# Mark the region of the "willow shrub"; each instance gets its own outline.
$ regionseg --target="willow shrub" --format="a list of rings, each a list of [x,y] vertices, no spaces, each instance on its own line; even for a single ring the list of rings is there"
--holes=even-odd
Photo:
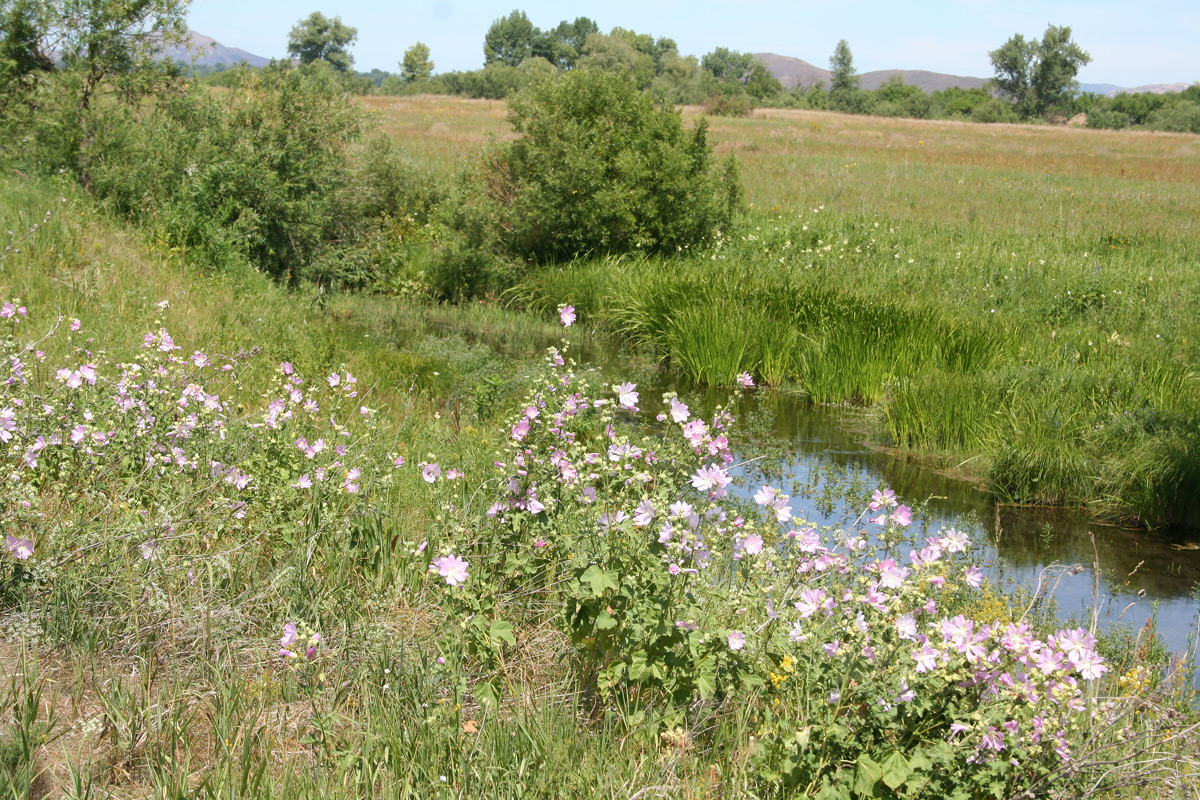
[[[468,201],[484,216],[502,253],[530,262],[568,259],[590,253],[674,252],[698,245],[729,226],[741,203],[741,185],[736,161],[715,162],[703,119],[692,130],[685,129],[678,111],[657,105],[650,95],[640,91],[626,75],[583,69],[535,83],[510,102],[510,121],[520,138],[491,150],[478,177],[484,191]]]

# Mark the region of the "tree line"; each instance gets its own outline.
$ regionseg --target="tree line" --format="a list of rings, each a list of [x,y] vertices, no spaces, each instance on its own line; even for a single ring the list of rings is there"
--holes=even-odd
[[[289,55],[303,64],[322,59],[341,72],[348,91],[397,95],[427,93],[504,100],[538,80],[581,67],[619,71],[632,75],[636,84],[662,102],[704,106],[708,114],[745,115],[754,107],[801,108],[919,119],[961,119],[980,122],[1063,121],[1085,112],[1090,127],[1117,128],[1144,126],[1157,130],[1200,132],[1200,88],[1177,94],[1124,94],[1111,98],[1079,91],[1078,71],[1092,59],[1072,38],[1071,27],[1049,25],[1040,39],[1017,34],[988,54],[995,73],[985,88],[926,91],[895,76],[875,90],[863,90],[848,41],[839,41],[829,59],[829,84],[803,85],[787,90],[753,54],[720,47],[700,57],[681,54],[675,40],[616,26],[605,34],[594,20],[581,16],[547,29],[538,28],[521,9],[493,21],[483,39],[484,64],[481,69],[435,73],[430,47],[419,41],[406,49],[396,71],[353,72],[349,48],[358,33],[335,16],[332,20],[317,12],[296,24],[289,38]],[[232,74],[208,73],[206,81],[229,84],[238,79]]]

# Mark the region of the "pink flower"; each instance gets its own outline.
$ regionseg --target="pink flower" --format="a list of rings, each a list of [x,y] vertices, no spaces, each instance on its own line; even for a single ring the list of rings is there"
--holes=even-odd
[[[291,488],[302,489],[308,489],[312,487],[312,479],[306,474],[301,476],[295,483],[291,484]]]
[[[676,398],[671,398],[670,404],[671,408],[671,417],[673,422],[678,423],[683,423],[687,421],[690,413],[687,405],[681,402]]]
[[[698,469],[691,479],[691,485],[699,491],[712,492],[717,498],[726,495],[725,487],[733,480],[726,471],[716,466],[709,466]]]
[[[77,318],[73,318],[70,323],[69,327],[70,331],[75,332],[79,331],[81,328],[81,321]]]
[[[631,410],[637,410],[636,404],[639,402],[639,394],[636,390],[636,385],[632,383],[627,382],[612,386],[618,397],[618,402],[621,407]]]
[[[964,578],[967,585],[973,588],[979,588],[982,582],[983,574],[977,566],[971,566],[964,571]]]
[[[889,489],[882,490],[874,490],[872,502],[869,503],[868,508],[873,511],[877,511],[883,508],[892,507],[897,504],[895,492]]]
[[[574,307],[570,305],[566,305],[559,310],[560,320],[564,327],[570,327],[577,319]]]
[[[433,560],[430,566],[430,571],[435,572],[445,579],[447,585],[454,586],[465,582],[469,576],[468,569],[468,562],[454,555],[449,555]]]
[[[932,648],[926,643],[917,651],[913,652],[913,658],[916,663],[916,671],[919,673],[926,673],[931,671],[936,668],[937,660],[940,655],[940,653]]]
[[[195,351],[191,357],[193,364],[197,367],[204,367],[208,365],[209,361],[207,355],[199,351]]]
[[[423,479],[428,483],[433,484],[441,475],[441,469],[439,464],[435,462],[424,467],[423,472]]]
[[[755,385],[752,376],[747,372],[743,372],[738,375],[737,380],[738,384],[743,388],[750,388]]]
[[[744,648],[746,641],[745,634],[737,630],[729,632],[727,641],[729,648],[734,651],[738,651]]]
[[[297,630],[294,623],[289,622],[285,625],[283,637],[280,638],[280,647],[287,647],[294,643],[297,639]]]
[[[998,752],[1004,749],[1004,734],[999,731],[993,726],[989,726],[987,732],[983,735],[980,745],[980,749],[990,749]]]
[[[911,524],[912,520],[912,516],[911,509],[904,505],[899,505],[890,517],[891,521],[896,524],[902,526],[907,526]]]
[[[763,547],[763,541],[761,536],[757,534],[752,534],[742,541],[744,552],[750,555],[755,555],[761,552]]]
[[[33,555],[34,547],[32,541],[11,535],[6,535],[5,549],[9,552],[16,558],[20,560],[27,560]]]

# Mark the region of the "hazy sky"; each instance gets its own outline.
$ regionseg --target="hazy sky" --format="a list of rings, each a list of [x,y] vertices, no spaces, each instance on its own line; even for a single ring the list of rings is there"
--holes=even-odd
[[[394,72],[405,48],[419,40],[430,46],[437,71],[482,67],[482,39],[492,21],[520,7],[537,27],[547,28],[578,16],[591,17],[604,32],[616,26],[675,39],[684,54],[702,55],[718,46],[749,52],[770,52],[796,57],[824,67],[839,38],[848,40],[859,72],[890,68],[919,69],[981,77],[993,74],[986,54],[1017,32],[1039,38],[1048,23],[1071,26],[1074,38],[1094,59],[1079,75],[1081,82],[1131,85],[1200,81],[1200,4],[1195,0],[1143,0],[1139,3],[1098,0],[1087,2],[1029,2],[1025,0],[919,0],[907,3],[830,0],[618,0],[566,2],[539,0],[346,0],[300,3],[281,0],[193,0],[188,25],[223,44],[266,57],[284,57],[289,28],[314,10],[337,16],[360,32],[353,48],[356,70],[378,68]]]

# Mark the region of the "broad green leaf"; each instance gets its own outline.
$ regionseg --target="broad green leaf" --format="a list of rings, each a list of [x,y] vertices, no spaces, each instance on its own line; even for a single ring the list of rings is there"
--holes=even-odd
[[[604,571],[597,565],[592,564],[583,574],[580,579],[582,583],[587,583],[591,588],[594,595],[598,597],[602,595],[606,589],[616,590],[619,586],[619,574],[613,571]]]
[[[506,642],[511,646],[515,646],[516,642],[512,624],[503,620],[497,619],[492,622],[488,632],[489,639],[494,643],[498,641],[502,641]]]
[[[617,626],[617,620],[609,613],[607,609],[603,609],[597,616],[595,624],[596,629],[601,630],[607,630]]]
[[[882,770],[882,781],[893,790],[898,790],[900,786],[904,785],[913,772],[908,762],[900,752],[893,750],[879,763]]]
[[[880,797],[879,784],[882,773],[882,767],[867,754],[863,753],[858,758],[853,789],[854,793],[863,797],[871,798]]]

